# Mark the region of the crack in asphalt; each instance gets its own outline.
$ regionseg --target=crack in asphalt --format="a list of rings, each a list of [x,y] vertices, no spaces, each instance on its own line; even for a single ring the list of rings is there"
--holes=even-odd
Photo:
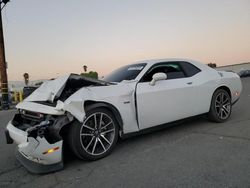
[[[221,136],[235,138],[241,139],[240,138],[248,140],[250,140],[250,138],[241,137],[226,135],[222,135],[214,133],[210,133],[208,132],[214,130],[218,128],[222,128],[224,126],[230,126],[232,124],[238,123],[246,121],[246,122],[250,120],[250,118],[248,118],[243,120],[238,120],[226,123],[227,124],[221,123],[215,123],[214,126],[202,131],[188,131],[188,130],[184,132],[188,133],[193,134],[191,133],[197,134],[195,133],[200,134],[198,133],[203,134],[209,134],[207,135],[211,134],[209,135]]]
[[[60,183],[55,174],[54,172],[53,174],[52,174],[55,180],[55,184],[52,185],[47,188],[53,188],[57,186],[58,185],[60,185]]]
[[[5,174],[13,171],[18,169],[22,167],[22,165],[19,165],[19,166],[8,169],[0,172],[0,177]]]
[[[250,138],[244,137],[235,136],[231,135],[226,135],[214,133],[202,132],[191,132],[189,133],[197,134],[210,135],[223,137],[227,138],[238,139],[248,141],[250,141]]]
[[[96,168],[92,168],[86,167],[84,168],[89,168],[90,172],[85,175],[81,175],[75,176],[69,179],[58,179],[58,175],[61,175],[57,172],[55,172],[52,174],[55,180],[56,184],[49,186],[52,187],[56,187],[61,184],[70,184],[78,182],[80,182],[81,179],[85,179],[86,182],[86,179],[84,178],[88,178],[90,173]],[[88,182],[87,182],[88,184],[90,183]],[[73,172],[72,174],[74,174]]]
[[[55,181],[55,183],[47,187],[49,188],[53,188],[59,185],[60,185],[60,183],[55,173],[51,173],[51,174],[53,177]],[[30,182],[27,183],[27,184],[28,185]],[[36,178],[38,179],[41,177]]]
[[[226,123],[228,124],[237,123],[241,122],[248,121],[250,120],[250,118],[246,118],[246,119],[237,120]]]

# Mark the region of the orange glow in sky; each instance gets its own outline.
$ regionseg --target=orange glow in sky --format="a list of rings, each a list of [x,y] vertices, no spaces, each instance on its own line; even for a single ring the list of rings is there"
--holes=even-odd
[[[82,65],[87,65],[89,70],[97,71],[101,77],[122,65],[133,63],[140,60],[178,57],[198,60],[206,64],[211,62],[221,65],[250,62],[250,0],[212,0],[208,1],[202,0],[191,0],[187,1],[177,0],[128,0],[124,1],[110,0],[101,1],[95,0],[88,1],[80,0],[73,1],[55,0],[45,3],[45,1],[24,0],[22,1],[10,1],[3,11],[6,57],[8,64],[8,70],[9,80],[23,80],[23,73],[28,72],[31,80],[50,78],[72,72],[77,73],[83,72]]]

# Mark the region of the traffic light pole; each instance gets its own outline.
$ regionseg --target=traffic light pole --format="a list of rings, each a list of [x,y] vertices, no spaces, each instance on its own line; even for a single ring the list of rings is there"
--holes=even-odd
[[[8,87],[7,70],[5,55],[4,40],[3,30],[2,19],[2,11],[0,11],[0,68],[1,84],[2,102],[2,109],[7,109],[9,108],[9,104]],[[2,2],[1,3],[2,5]]]

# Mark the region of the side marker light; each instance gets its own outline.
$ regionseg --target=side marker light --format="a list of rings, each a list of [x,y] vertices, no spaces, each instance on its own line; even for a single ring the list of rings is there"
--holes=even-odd
[[[45,155],[46,154],[52,153],[59,149],[59,147],[55,147],[55,148],[50,149],[42,153]]]

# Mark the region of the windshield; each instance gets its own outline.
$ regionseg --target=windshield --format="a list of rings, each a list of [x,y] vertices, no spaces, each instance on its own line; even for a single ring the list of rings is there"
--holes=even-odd
[[[120,82],[124,80],[132,80],[136,78],[143,69],[145,67],[146,63],[142,63],[138,64],[128,65],[120,68],[114,71],[105,77],[104,78],[103,80],[109,82]]]

